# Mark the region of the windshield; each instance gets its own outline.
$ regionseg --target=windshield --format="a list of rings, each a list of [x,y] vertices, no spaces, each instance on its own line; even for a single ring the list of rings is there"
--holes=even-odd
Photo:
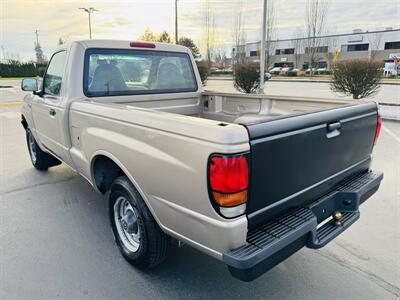
[[[128,50],[118,49],[87,49],[85,56],[84,81],[84,91],[86,96],[105,96],[162,93],[192,92],[197,90],[197,84],[189,54],[181,53],[158,51]]]

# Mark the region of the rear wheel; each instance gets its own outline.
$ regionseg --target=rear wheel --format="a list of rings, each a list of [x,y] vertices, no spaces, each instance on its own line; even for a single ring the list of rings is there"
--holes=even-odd
[[[33,135],[29,129],[27,129],[26,132],[26,137],[28,149],[30,156],[32,164],[36,169],[43,171],[47,170],[50,167],[55,166],[61,164],[61,162],[57,159],[51,155],[41,150],[35,139]]]
[[[167,255],[171,246],[171,238],[160,229],[140,195],[126,176],[123,176],[116,179],[111,186],[111,191],[109,197],[109,212],[112,229],[116,243],[125,259],[133,265],[142,269],[148,269],[157,265],[163,261]]]

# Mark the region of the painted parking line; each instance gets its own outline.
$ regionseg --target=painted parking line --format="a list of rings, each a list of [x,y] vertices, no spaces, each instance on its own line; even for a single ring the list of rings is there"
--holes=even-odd
[[[382,126],[382,129],[393,138],[399,143],[400,143],[400,137],[395,134],[395,133],[390,130],[385,126]]]
[[[17,106],[22,104],[24,102],[0,102],[0,107],[5,106]]]

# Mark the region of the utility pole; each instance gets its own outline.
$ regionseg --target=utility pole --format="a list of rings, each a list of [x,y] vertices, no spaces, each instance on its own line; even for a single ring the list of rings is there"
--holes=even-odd
[[[4,63],[6,61],[5,52],[4,45],[1,45],[3,60]]]
[[[177,45],[178,43],[178,0],[175,0],[175,41]]]
[[[88,16],[89,30],[89,35],[90,39],[92,39],[91,22],[91,14],[96,11],[99,11],[92,7],[89,8],[79,8],[80,10],[84,10],[87,14],[88,12]]]
[[[36,29],[34,33],[35,33],[36,37],[36,45],[40,44],[39,43],[38,38],[38,30]]]
[[[266,41],[265,40],[266,36],[266,32],[267,4],[267,0],[263,0],[263,14],[262,35],[261,41],[260,62],[260,77],[259,94],[264,94],[264,88],[265,58],[265,45]]]

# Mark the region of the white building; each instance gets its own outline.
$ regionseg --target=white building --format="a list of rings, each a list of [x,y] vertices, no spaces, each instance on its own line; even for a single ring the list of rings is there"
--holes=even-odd
[[[366,58],[382,61],[382,66],[386,62],[394,61],[390,57],[400,53],[400,29],[386,28],[385,30],[377,31],[363,31],[359,29],[347,34],[341,34],[321,36],[317,38],[316,58],[313,67],[324,68],[329,68],[330,64],[334,61],[335,53],[337,51],[339,61],[359,58],[361,59]],[[305,69],[309,67],[308,38],[296,38],[271,41],[269,52],[269,67],[280,66],[287,66],[301,69]],[[259,61],[260,41],[253,43],[247,43],[244,47],[240,47],[239,51],[244,48],[246,57],[249,60]]]

